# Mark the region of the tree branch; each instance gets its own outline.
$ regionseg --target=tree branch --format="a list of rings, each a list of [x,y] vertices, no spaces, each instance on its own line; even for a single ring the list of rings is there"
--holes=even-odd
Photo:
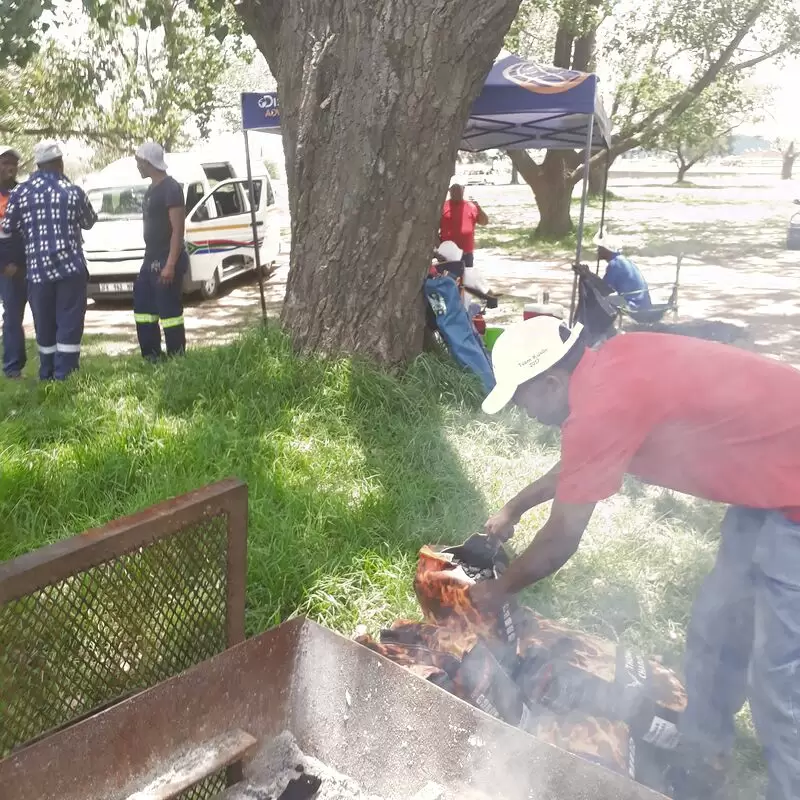
[[[125,143],[132,140],[127,131],[119,130],[97,131],[88,130],[68,129],[46,126],[34,128],[19,128],[0,124],[0,133],[4,133],[43,138],[77,138],[85,141]]]
[[[688,88],[682,92],[674,94],[639,122],[632,126],[625,134],[625,139],[641,138],[641,134],[651,126],[661,117],[666,115],[662,124],[667,124],[681,115],[705,89],[713,83],[724,69],[729,65],[732,58],[758,18],[762,13],[766,4],[766,0],[759,0],[748,13],[736,34],[726,47],[721,52],[714,63]]]
[[[792,43],[786,42],[773,50],[762,54],[746,61],[735,64],[730,67],[729,72],[734,73],[750,69],[765,61],[780,55],[788,50]]]

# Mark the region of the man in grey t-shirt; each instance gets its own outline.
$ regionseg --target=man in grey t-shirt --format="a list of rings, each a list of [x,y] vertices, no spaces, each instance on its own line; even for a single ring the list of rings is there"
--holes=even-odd
[[[183,279],[188,267],[188,257],[184,245],[185,215],[185,202],[181,185],[167,174],[167,165],[163,148],[154,142],[146,142],[137,150],[136,161],[140,174],[151,181],[143,202],[143,232],[145,244],[145,255],[143,264],[134,286],[134,314],[142,357],[152,361],[159,360],[162,356],[160,324],[163,328],[167,355],[182,354],[185,350],[185,331],[183,313],[182,290]]]

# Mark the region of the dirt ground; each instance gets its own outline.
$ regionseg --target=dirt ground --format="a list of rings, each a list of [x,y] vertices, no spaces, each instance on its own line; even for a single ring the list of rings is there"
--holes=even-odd
[[[650,283],[654,303],[668,300],[674,278],[677,254],[683,253],[680,281],[680,324],[711,326],[711,335],[800,365],[800,253],[785,250],[787,220],[796,209],[791,204],[795,190],[793,182],[780,182],[768,176],[695,176],[695,187],[675,188],[669,178],[614,176],[609,186],[615,197],[609,204],[607,216],[611,233],[622,238],[627,253],[633,256]],[[514,245],[514,231],[535,226],[537,213],[527,186],[475,186],[468,189],[487,211],[492,224],[486,232],[496,241],[506,237],[511,241],[477,251],[475,260],[486,272],[495,290],[505,296],[499,309],[490,316],[500,323],[520,318],[522,305],[548,287],[553,301],[568,305],[571,291],[570,255],[567,250],[546,255]],[[236,279],[225,285],[220,297],[210,302],[192,301],[185,311],[189,344],[223,342],[260,317],[258,283],[252,276]],[[135,350],[135,334],[130,303],[90,304],[86,319],[86,343],[88,352],[100,350],[111,354]],[[288,256],[284,254],[284,262],[266,284],[268,313],[278,315],[285,290]],[[593,205],[587,210],[587,224],[591,235],[599,224],[600,208]],[[30,314],[26,322],[32,334]]]
[[[649,282],[654,303],[667,301],[674,281],[677,256],[683,254],[680,279],[678,324],[690,328],[705,328],[711,336],[790,361],[800,367],[800,253],[785,250],[788,219],[798,208],[791,205],[795,190],[793,182],[781,182],[765,176],[696,177],[696,187],[676,188],[667,180],[644,177],[613,179],[609,187],[616,197],[607,207],[608,230],[622,240],[626,253],[632,255]],[[565,251],[547,259],[536,258],[534,253],[510,254],[505,247],[476,254],[476,260],[486,270],[496,290],[508,298],[495,314],[500,321],[518,317],[521,304],[547,286],[553,301],[569,305],[572,275],[569,266],[572,256]],[[535,224],[536,218],[527,187],[475,187],[474,194],[490,216],[492,224],[505,229]],[[598,229],[600,209],[593,206],[586,213],[590,235]]]

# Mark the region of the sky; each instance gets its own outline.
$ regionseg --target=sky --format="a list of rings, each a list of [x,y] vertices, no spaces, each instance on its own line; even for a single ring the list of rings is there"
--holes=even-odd
[[[772,100],[763,123],[742,127],[739,132],[760,135],[770,139],[778,138],[787,139],[800,138],[800,102],[798,102],[798,87],[800,87],[800,59],[791,59],[780,65],[766,62],[758,67],[753,82],[754,86],[764,88],[772,87]]]

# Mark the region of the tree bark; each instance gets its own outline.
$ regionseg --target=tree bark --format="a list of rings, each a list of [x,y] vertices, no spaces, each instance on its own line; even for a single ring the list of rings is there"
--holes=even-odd
[[[360,354],[386,364],[400,364],[420,353],[423,337],[421,284],[428,267],[440,211],[472,101],[477,94],[519,6],[519,0],[375,0],[369,4],[352,0],[244,0],[238,9],[277,81],[292,223],[291,261],[282,321],[299,349]]]
[[[602,197],[603,192],[606,187],[606,159],[595,161],[590,167],[588,193],[590,197],[598,198]]]
[[[510,156],[520,175],[533,191],[540,217],[535,235],[544,239],[558,239],[567,235],[573,230],[573,226],[570,213],[572,190],[575,183],[572,173],[577,155],[572,151],[549,150],[542,165],[537,165],[525,150],[508,151]]]
[[[791,143],[783,154],[783,158],[781,176],[782,180],[791,180],[793,175],[793,166],[798,154],[796,153],[794,142]]]

